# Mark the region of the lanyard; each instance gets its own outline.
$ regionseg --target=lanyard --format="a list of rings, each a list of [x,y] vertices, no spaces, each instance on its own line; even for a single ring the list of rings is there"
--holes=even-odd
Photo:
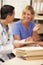
[[[0,21],[0,23],[3,29],[4,32],[5,29],[7,33],[9,29],[8,25],[4,26]]]

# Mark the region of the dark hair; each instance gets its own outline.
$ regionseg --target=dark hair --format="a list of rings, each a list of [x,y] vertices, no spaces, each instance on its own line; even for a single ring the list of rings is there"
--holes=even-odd
[[[15,8],[13,6],[9,5],[5,5],[1,7],[1,19],[6,19],[7,15],[12,15]]]

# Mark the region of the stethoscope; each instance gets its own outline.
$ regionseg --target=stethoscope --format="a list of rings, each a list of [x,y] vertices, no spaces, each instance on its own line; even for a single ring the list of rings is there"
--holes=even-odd
[[[9,29],[7,24],[6,29],[0,21],[0,23],[1,25],[3,30],[1,35],[2,35],[3,38],[2,39],[3,43],[1,44],[8,44],[6,43],[10,40],[9,36],[10,36],[8,32]]]

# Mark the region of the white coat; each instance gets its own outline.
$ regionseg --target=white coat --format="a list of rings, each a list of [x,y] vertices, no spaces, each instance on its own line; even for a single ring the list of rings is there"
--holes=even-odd
[[[11,29],[11,27],[12,26],[8,25],[9,26],[8,33],[6,30],[4,26],[3,27],[1,23],[0,26],[0,58],[4,59],[2,60],[7,60],[8,59],[7,54],[11,53],[14,48],[13,45],[13,37]]]

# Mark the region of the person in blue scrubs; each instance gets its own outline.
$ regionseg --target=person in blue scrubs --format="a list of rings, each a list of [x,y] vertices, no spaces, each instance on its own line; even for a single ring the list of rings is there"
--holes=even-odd
[[[22,13],[22,19],[14,23],[14,26],[12,32],[15,40],[23,40],[28,41],[32,40],[36,41],[39,40],[39,35],[38,37],[37,30],[39,29],[39,25],[36,25],[33,20],[34,18],[35,13],[33,8],[32,7],[32,6],[27,5],[24,9]],[[22,46],[22,45],[23,44],[19,45]]]

